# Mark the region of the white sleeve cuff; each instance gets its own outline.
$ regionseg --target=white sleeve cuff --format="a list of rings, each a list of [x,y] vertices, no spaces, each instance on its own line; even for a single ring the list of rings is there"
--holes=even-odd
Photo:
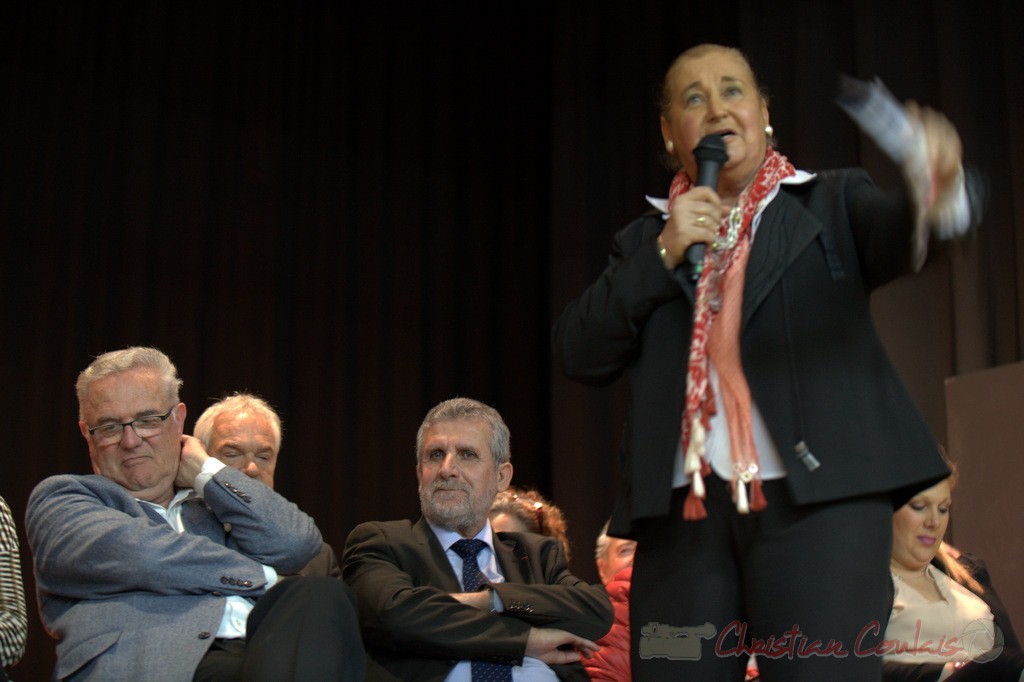
[[[279,577],[275,569],[267,565],[262,565],[263,570],[267,581],[267,589],[269,589],[275,585],[278,581]]]
[[[196,476],[193,487],[196,493],[201,497],[203,496],[203,490],[205,486],[213,476],[227,465],[213,457],[209,457],[204,463],[200,473]]]
[[[492,598],[492,612],[500,613],[505,610],[504,604],[501,598],[498,594],[497,591],[492,589],[488,591],[490,591]]]

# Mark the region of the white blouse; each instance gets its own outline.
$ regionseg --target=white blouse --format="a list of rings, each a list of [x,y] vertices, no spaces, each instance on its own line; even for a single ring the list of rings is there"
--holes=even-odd
[[[893,573],[895,590],[893,606],[882,649],[885,660],[906,663],[944,663],[975,660],[995,647],[995,626],[992,611],[982,599],[932,565],[926,567],[926,576],[933,581],[941,597],[939,601],[932,601]]]

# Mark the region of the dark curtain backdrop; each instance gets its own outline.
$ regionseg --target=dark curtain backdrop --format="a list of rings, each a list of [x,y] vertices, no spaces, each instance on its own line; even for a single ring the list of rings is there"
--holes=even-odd
[[[642,2],[203,3],[7,3],[0,11],[0,153],[2,425],[7,450],[0,488],[20,521],[30,489],[47,474],[90,471],[76,423],[75,376],[98,353],[134,344],[157,345],[178,362],[191,424],[211,401],[239,388],[260,393],[278,407],[286,424],[278,488],[314,516],[336,550],[358,521],[416,516],[413,435],[426,409],[444,398],[466,394],[497,406],[512,428],[515,481],[548,493],[568,514],[578,574],[597,579],[590,555],[595,534],[611,509],[626,385],[593,390],[569,383],[551,370],[548,333],[554,316],[602,270],[612,233],[645,209],[643,195],[667,192],[654,97],[670,59],[687,47],[706,40],[736,45],[749,54],[771,96],[771,119],[784,152],[804,169],[863,164],[882,185],[899,177],[833,104],[837,75],[881,76],[893,92],[945,111],[960,128],[967,162],[986,169],[994,195],[984,224],[973,241],[942,251],[919,277],[892,285],[875,297],[878,324],[902,373],[940,439],[945,436],[943,378],[1021,359],[1024,169],[1021,27],[1014,1]],[[49,674],[54,650],[32,608],[32,633],[16,679],[43,679]],[[33,589],[28,547],[22,546],[29,600]]]

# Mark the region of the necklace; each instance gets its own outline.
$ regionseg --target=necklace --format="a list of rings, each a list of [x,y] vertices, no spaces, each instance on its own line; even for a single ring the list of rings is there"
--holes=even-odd
[[[730,261],[730,256],[739,239],[742,226],[742,212],[739,205],[732,207],[727,220],[727,226],[723,234],[718,235],[710,253],[711,259],[711,266],[706,293],[709,309],[716,314],[721,310],[722,277]]]
[[[712,248],[717,251],[727,251],[733,248],[737,242],[742,224],[742,213],[738,205],[731,209],[728,219],[728,226],[725,234],[718,236]]]

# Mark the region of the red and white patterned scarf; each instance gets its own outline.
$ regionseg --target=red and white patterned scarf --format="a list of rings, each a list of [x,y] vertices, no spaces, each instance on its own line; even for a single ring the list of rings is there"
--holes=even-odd
[[[729,430],[731,456],[733,463],[732,482],[734,498],[740,513],[762,510],[766,505],[761,486],[757,452],[753,441],[749,391],[740,360],[739,333],[745,272],[749,255],[752,220],[762,202],[782,179],[795,174],[795,169],[784,156],[769,147],[764,160],[754,180],[740,195],[737,206],[741,220],[738,237],[732,245],[719,249],[710,247],[706,249],[703,269],[697,285],[694,318],[687,372],[687,389],[682,428],[685,473],[690,477],[690,488],[684,507],[684,518],[691,520],[706,518],[704,478],[711,472],[705,456],[705,443],[711,417],[716,411],[716,401],[709,377],[709,355],[715,363]],[[681,169],[672,180],[668,205],[692,187],[691,179]],[[728,215],[720,225],[718,236],[721,243],[726,244],[730,220]],[[745,484],[752,486],[749,501]]]

